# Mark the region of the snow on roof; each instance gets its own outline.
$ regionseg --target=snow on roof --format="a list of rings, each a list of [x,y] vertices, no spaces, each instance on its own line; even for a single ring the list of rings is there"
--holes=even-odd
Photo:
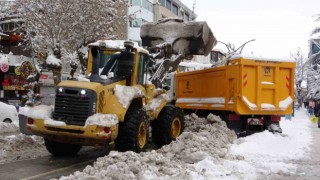
[[[234,55],[229,59],[231,60],[238,59],[242,59],[240,58],[245,59],[255,60],[262,61],[267,61],[282,62],[296,62],[292,59],[285,59],[281,58],[269,57],[260,57],[251,55],[237,54],[235,55]]]

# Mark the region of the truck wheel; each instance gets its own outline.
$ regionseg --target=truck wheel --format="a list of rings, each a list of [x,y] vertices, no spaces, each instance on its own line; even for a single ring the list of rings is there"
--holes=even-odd
[[[6,123],[11,123],[12,122],[11,119],[7,118],[2,121]]]
[[[69,144],[57,142],[50,140],[46,138],[44,139],[46,148],[52,155],[57,156],[74,156],[80,151],[81,147],[80,145]]]
[[[144,150],[146,146],[148,139],[148,134],[149,124],[147,123],[145,110],[141,109],[133,108],[134,109],[129,109],[125,116],[124,122],[119,123],[119,129],[118,136],[115,141],[115,147],[118,151],[122,152],[126,151],[130,151],[130,150],[138,153]]]
[[[159,118],[151,122],[152,130],[152,139],[155,144],[159,147],[161,147],[170,143],[174,140],[183,132],[184,126],[184,118],[183,111],[179,108],[175,106],[171,105],[166,105],[161,111],[158,117]]]
[[[273,122],[272,123],[268,123],[267,127],[268,131],[269,131],[273,133],[282,133],[282,130],[279,124],[280,123]]]

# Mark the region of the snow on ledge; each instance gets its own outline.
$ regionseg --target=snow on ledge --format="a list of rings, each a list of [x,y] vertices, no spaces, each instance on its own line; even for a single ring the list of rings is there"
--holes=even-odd
[[[213,97],[211,98],[178,98],[176,102],[179,103],[209,103],[224,104],[225,102],[225,98],[223,97]]]
[[[87,118],[86,122],[85,127],[88,125],[94,125],[106,127],[111,127],[117,125],[119,122],[118,117],[114,114],[103,114],[97,113]]]
[[[275,106],[272,104],[262,103],[261,106],[262,109],[273,110],[275,109]]]
[[[115,90],[115,94],[119,101],[123,106],[124,108],[128,108],[132,100],[133,99],[139,97],[143,97],[144,95],[144,94],[138,87],[132,86],[128,86],[116,85],[114,89]]]
[[[43,105],[39,105],[34,107],[32,107],[28,112],[27,111],[25,115],[28,117],[35,119],[51,119],[52,111],[53,113],[53,107],[51,106]]]
[[[157,109],[161,104],[163,102],[169,102],[170,100],[169,96],[166,94],[161,94],[159,95],[155,98],[151,100],[151,102],[147,105],[146,106],[146,111],[153,110],[153,111]]]
[[[230,59],[231,60],[238,59],[242,59],[240,58],[245,59],[253,60],[262,61],[266,61],[281,62],[296,62],[292,59],[290,60],[288,59],[279,58],[271,57],[261,57],[249,55],[239,54],[235,54],[237,55],[233,55]]]
[[[261,84],[272,85],[275,83],[264,81],[262,81]]]
[[[279,102],[279,108],[283,110],[287,109],[292,103],[293,101],[291,97],[292,96],[288,96],[285,100]]]
[[[257,109],[257,105],[252,103],[244,96],[242,97],[245,102],[249,107],[249,108],[253,110],[253,109]]]
[[[66,123],[61,121],[58,121],[50,119],[45,119],[44,124],[46,126],[66,126]]]

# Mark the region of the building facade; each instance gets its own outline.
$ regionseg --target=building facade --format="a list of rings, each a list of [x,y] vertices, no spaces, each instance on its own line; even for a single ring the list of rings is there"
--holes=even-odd
[[[187,22],[195,19],[196,16],[191,9],[190,9],[179,0],[129,0],[128,16],[129,18],[127,34],[128,34],[127,39],[137,42],[140,46],[141,42],[140,33],[140,28],[143,23],[148,22],[155,22],[159,20],[164,18],[179,17],[183,19]]]

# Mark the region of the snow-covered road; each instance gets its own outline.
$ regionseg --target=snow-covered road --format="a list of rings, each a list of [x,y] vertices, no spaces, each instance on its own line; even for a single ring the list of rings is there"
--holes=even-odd
[[[295,116],[291,121],[282,119],[281,126],[283,130],[283,134],[273,134],[267,131],[257,133],[247,137],[236,139],[234,133],[225,127],[225,123],[221,121],[216,116],[211,116],[206,119],[197,117],[194,115],[189,116],[185,132],[174,142],[160,149],[146,152],[138,154],[131,152],[120,153],[112,150],[108,155],[98,158],[92,166],[88,166],[82,170],[59,179],[106,179],[110,178],[129,179],[256,179],[277,177],[273,175],[290,175],[290,177],[300,177],[303,170],[298,166],[300,161],[309,162],[310,148],[312,144],[312,136],[310,128],[312,125],[304,108],[296,112]],[[18,159],[25,159],[48,155],[41,139],[34,136],[28,137],[19,133],[19,135],[0,137],[0,154],[1,164],[14,161]]]

